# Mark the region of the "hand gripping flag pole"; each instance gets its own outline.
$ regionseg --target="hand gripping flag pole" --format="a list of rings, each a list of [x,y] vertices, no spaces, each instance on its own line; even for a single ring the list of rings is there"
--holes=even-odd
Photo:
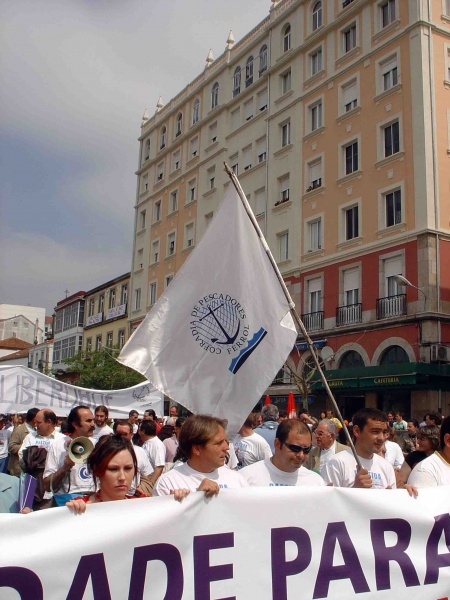
[[[356,461],[359,468],[363,468],[350,435],[336,401],[330,388],[328,382],[319,362],[317,353],[312,341],[302,321],[295,308],[294,304],[274,258],[255,217],[238,179],[232,169],[224,162],[224,167],[232,182],[254,227],[260,239],[269,260],[274,270],[289,305],[291,314],[298,328],[301,332],[313,357],[315,365],[327,394],[332,403],[337,416],[343,426],[345,434]]]

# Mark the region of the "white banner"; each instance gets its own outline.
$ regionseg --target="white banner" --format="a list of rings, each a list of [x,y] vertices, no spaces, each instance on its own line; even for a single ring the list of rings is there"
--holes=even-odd
[[[3,600],[26,600],[141,600],[204,600],[217,599],[238,600],[303,600],[322,598],[347,600],[351,598],[389,600],[448,600],[450,585],[450,487],[422,489],[417,499],[410,498],[405,490],[359,490],[324,488],[279,487],[221,491],[218,497],[206,500],[203,493],[192,494],[180,504],[169,497],[114,502],[88,506],[85,515],[75,515],[64,507],[23,515],[1,515],[0,596]]]
[[[159,417],[163,415],[163,394],[148,382],[142,383],[127,389],[102,391],[74,386],[54,379],[26,367],[18,366],[2,366],[0,370],[0,413],[7,413],[11,411],[24,412],[33,407],[52,409],[59,416],[66,416],[73,406],[82,404],[88,406],[94,411],[95,407],[101,405],[108,406],[110,418],[128,418],[129,411],[133,409],[137,410],[141,417],[146,409],[153,409]]]

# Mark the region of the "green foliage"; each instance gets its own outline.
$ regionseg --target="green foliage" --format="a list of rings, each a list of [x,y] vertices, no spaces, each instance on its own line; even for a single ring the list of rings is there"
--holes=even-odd
[[[121,364],[115,360],[119,353],[119,348],[104,348],[99,351],[92,352],[88,354],[81,352],[72,358],[65,360],[71,372],[79,374],[79,378],[76,382],[76,385],[81,387],[102,390],[117,390],[131,387],[145,381],[145,377],[139,373]]]

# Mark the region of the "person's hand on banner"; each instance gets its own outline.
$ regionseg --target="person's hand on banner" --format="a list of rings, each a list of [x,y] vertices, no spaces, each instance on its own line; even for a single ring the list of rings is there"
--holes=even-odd
[[[204,491],[207,498],[209,498],[213,496],[218,494],[220,489],[218,484],[215,482],[206,478],[205,477],[197,490],[198,491]]]
[[[369,474],[367,469],[361,468],[356,465],[357,471],[353,487],[356,488],[363,488],[368,489],[372,487],[372,480]]]
[[[75,513],[77,514],[81,514],[85,512],[86,510],[86,503],[81,499],[74,499],[66,503],[66,506]]]
[[[184,498],[190,494],[190,490],[186,488],[179,488],[181,489],[170,490],[170,495],[173,495],[175,500],[179,502],[181,502]]]

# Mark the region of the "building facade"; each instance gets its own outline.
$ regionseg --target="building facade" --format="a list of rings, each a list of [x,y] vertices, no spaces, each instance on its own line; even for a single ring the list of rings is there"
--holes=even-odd
[[[86,313],[84,327],[83,350],[87,353],[100,350],[104,347],[110,348],[115,347],[122,348],[128,338],[128,328],[127,324],[128,314],[128,296],[130,273],[127,273],[86,292],[85,299]]]
[[[56,303],[54,314],[53,370],[60,376],[63,377],[65,372],[69,369],[65,361],[76,355],[82,348],[85,302],[85,291],[80,291]]]
[[[223,169],[224,160],[236,171],[300,314],[316,346],[345,416],[364,405],[403,410],[405,414],[422,417],[427,409],[450,410],[450,318],[450,276],[444,267],[450,256],[450,200],[448,166],[450,151],[450,3],[446,0],[413,1],[387,0],[282,0],[274,3],[267,17],[236,45],[230,35],[224,53],[215,61],[209,56],[204,71],[164,107],[159,101],[155,115],[142,120],[131,283],[130,329],[135,328],[160,296],[204,232],[219,205],[229,180]],[[290,360],[299,377],[310,373],[312,359],[301,338]],[[327,399],[313,375],[310,399],[314,413],[327,405]],[[291,388],[288,377],[282,376],[273,392],[282,400]]]

